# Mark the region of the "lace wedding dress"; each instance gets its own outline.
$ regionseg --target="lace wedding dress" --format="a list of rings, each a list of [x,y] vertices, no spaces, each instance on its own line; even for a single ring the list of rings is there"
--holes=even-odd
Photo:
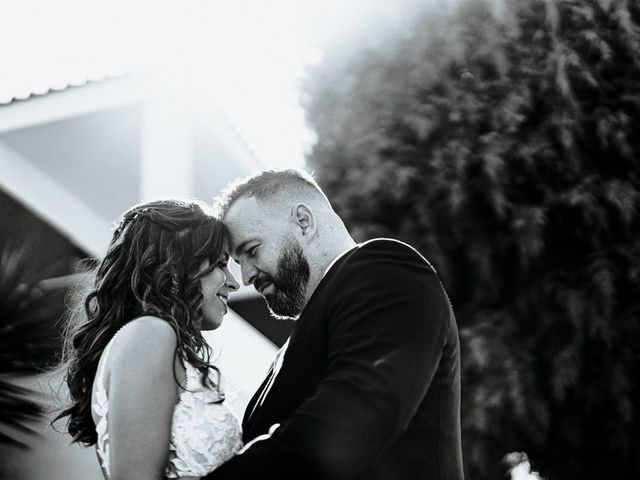
[[[213,403],[219,400],[219,393],[202,385],[199,371],[185,361],[186,379],[186,390],[180,390],[178,402],[174,408],[172,422],[168,464],[165,472],[166,478],[173,478],[193,476],[199,477],[208,474],[239,451],[242,447],[241,430],[238,419],[224,403]],[[108,421],[109,402],[104,384],[104,367],[115,335],[104,351],[102,363],[95,377],[95,395],[92,402],[92,412],[97,420],[96,425],[97,439],[96,450],[104,475],[110,480]]]

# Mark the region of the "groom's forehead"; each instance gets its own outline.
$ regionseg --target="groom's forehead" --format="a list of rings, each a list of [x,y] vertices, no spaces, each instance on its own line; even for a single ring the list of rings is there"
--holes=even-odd
[[[284,220],[287,216],[288,206],[288,202],[275,199],[263,199],[251,196],[249,197],[242,197],[235,201],[228,209],[223,218],[223,222],[230,228],[236,228],[240,226],[269,226]]]
[[[237,200],[228,210],[223,219],[223,220],[229,231],[232,243],[236,244],[239,242],[245,241],[248,237],[268,231],[273,228],[275,217],[261,202],[253,197],[244,197]]]
[[[241,197],[232,204],[224,215],[223,221],[227,226],[231,228],[249,221],[256,221],[260,219],[260,212],[262,209],[258,200],[254,197]]]

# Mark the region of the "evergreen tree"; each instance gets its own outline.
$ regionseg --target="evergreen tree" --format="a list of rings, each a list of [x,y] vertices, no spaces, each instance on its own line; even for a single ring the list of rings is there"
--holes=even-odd
[[[307,162],[357,240],[390,235],[415,245],[436,267],[449,293],[460,325],[463,350],[463,453],[469,478],[500,478],[502,455],[524,449],[542,475],[552,479],[621,478],[640,474],[639,373],[640,335],[640,4],[630,0],[526,0],[497,4],[482,0],[466,0],[452,13],[424,12],[410,29],[382,47],[359,52],[346,59],[328,53],[323,63],[310,72],[306,83],[308,119],[319,139]]]

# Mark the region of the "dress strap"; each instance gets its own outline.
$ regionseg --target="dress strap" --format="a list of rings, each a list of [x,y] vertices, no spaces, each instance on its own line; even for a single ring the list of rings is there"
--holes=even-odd
[[[194,390],[198,388],[199,384],[199,371],[187,361],[183,361],[182,363],[185,369],[185,375],[186,377],[185,386],[187,390]]]

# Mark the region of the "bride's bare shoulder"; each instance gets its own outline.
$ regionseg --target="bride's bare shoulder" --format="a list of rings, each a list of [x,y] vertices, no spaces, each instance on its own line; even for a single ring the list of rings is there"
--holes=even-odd
[[[112,364],[117,364],[121,362],[125,362],[130,365],[134,362],[143,365],[156,364],[170,359],[172,364],[177,342],[177,338],[172,326],[165,320],[152,316],[144,316],[135,319],[126,324],[116,336],[112,350]]]

